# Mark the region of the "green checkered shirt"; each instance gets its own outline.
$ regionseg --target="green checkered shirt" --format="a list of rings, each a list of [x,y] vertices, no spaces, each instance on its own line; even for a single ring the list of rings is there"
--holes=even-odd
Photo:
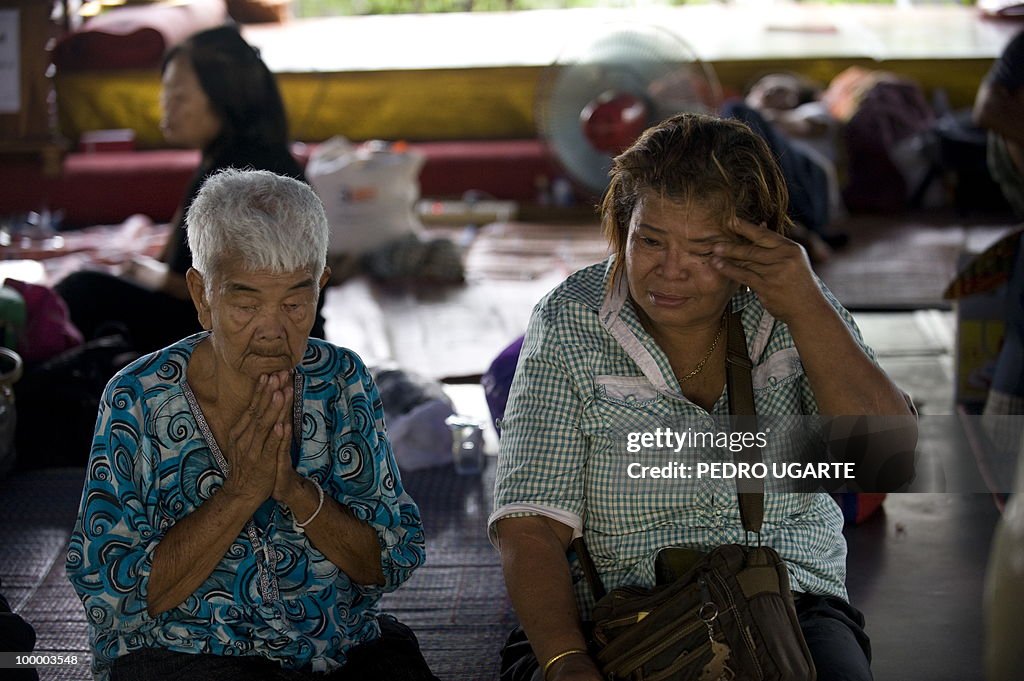
[[[651,432],[666,425],[681,433],[688,428],[712,430],[728,416],[728,399],[724,391],[709,414],[683,397],[667,357],[640,323],[622,277],[612,288],[607,287],[612,259],[576,272],[541,300],[533,311],[503,422],[491,528],[499,518],[533,515],[549,516],[573,528],[576,537],[582,532],[604,585],[609,589],[622,585],[654,585],[654,554],[664,546],[684,546],[708,549],[727,543],[745,542],[733,479],[631,479],[626,472],[631,462],[659,466],[689,454],[691,461],[732,461],[726,450],[628,451],[628,433]],[[760,541],[776,549],[788,564],[793,590],[845,597],[845,543],[840,509],[826,493],[773,493],[768,486]],[[760,419],[817,415],[818,408],[787,326],[768,314],[754,294],[744,289],[732,299],[733,310],[740,310],[751,360],[756,410]],[[873,360],[851,316],[822,285],[825,294]],[[764,461],[778,460],[793,443],[768,440]],[[586,585],[577,580],[577,595],[582,614],[587,617],[593,600]],[[819,431],[802,446],[825,446]]]

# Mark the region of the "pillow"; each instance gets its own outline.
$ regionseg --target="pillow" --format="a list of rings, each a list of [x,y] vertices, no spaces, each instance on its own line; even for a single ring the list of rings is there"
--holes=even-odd
[[[227,19],[225,0],[178,0],[174,2],[161,2],[139,6],[118,7],[88,20],[77,30],[59,39],[53,51],[53,62],[58,69],[64,71],[143,69],[159,67],[166,50],[194,33],[223,24]]]

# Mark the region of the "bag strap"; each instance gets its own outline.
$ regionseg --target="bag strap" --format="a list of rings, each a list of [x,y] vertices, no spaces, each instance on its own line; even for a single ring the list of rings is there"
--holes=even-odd
[[[730,421],[733,432],[752,433],[757,431],[757,418],[754,402],[751,371],[752,365],[748,352],[740,314],[731,310],[728,314],[726,373],[726,378],[730,411]],[[759,535],[764,515],[764,480],[758,477],[746,478],[737,477],[736,482],[741,517],[744,529]],[[763,462],[761,448],[754,443],[736,454],[736,461],[752,465]]]
[[[742,322],[738,312],[730,311],[727,317],[727,338],[726,379],[730,411],[730,423],[734,432],[755,432],[758,426],[752,387],[752,363],[749,357]],[[737,490],[742,522],[745,530],[759,535],[764,515],[764,481],[760,478],[741,478],[737,477]],[[582,535],[571,542],[570,547],[575,551],[585,578],[597,601],[605,595],[606,591]],[[753,443],[737,454],[737,461],[753,464],[763,462],[761,447]]]
[[[585,578],[588,583],[594,596],[595,601],[599,600],[606,595],[606,590],[596,568],[582,535],[571,542],[570,547],[575,551]]]

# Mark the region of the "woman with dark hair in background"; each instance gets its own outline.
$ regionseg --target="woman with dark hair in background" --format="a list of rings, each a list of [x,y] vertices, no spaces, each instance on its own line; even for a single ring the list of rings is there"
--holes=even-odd
[[[234,27],[226,26],[199,32],[168,51],[162,67],[161,116],[160,127],[168,144],[202,150],[202,160],[172,221],[173,231],[159,259],[137,256],[127,263],[119,276],[87,270],[70,275],[55,287],[69,306],[72,320],[88,340],[109,330],[126,331],[135,351],[150,352],[200,329],[185,283],[185,274],[193,262],[185,237],[184,215],[206,178],[223,168],[248,168],[266,170],[305,181],[302,169],[289,152],[287,124],[283,103],[273,76],[256,49],[249,45]],[[323,338],[323,318],[318,312],[311,336]]]

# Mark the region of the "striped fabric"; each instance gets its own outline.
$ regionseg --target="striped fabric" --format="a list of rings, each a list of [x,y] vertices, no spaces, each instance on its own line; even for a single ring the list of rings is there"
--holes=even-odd
[[[666,355],[643,328],[622,281],[607,287],[611,259],[573,274],[537,304],[529,326],[502,427],[501,451],[495,489],[495,510],[489,521],[492,533],[497,519],[543,514],[583,532],[605,587],[654,584],[654,554],[664,546],[686,546],[708,549],[721,544],[744,541],[734,481],[722,479],[631,479],[626,472],[630,463],[661,466],[671,462],[733,461],[727,447],[629,450],[629,435],[669,427],[676,432],[717,430],[728,415],[728,399],[724,391],[709,414],[681,394]],[[773,493],[769,482],[761,539],[787,560],[794,590],[846,598],[845,571],[846,543],[841,533],[843,521],[839,507],[825,493]],[[786,324],[774,321],[751,292],[742,289],[732,300],[733,309],[740,311],[752,362],[755,403],[762,424],[787,420],[803,425],[818,409]],[[766,462],[793,455],[793,449],[824,446],[820,431],[805,432],[804,439],[767,437]],[[849,313],[825,290],[826,295],[872,359]],[[585,584],[577,580],[581,611],[586,618],[593,601]]]

